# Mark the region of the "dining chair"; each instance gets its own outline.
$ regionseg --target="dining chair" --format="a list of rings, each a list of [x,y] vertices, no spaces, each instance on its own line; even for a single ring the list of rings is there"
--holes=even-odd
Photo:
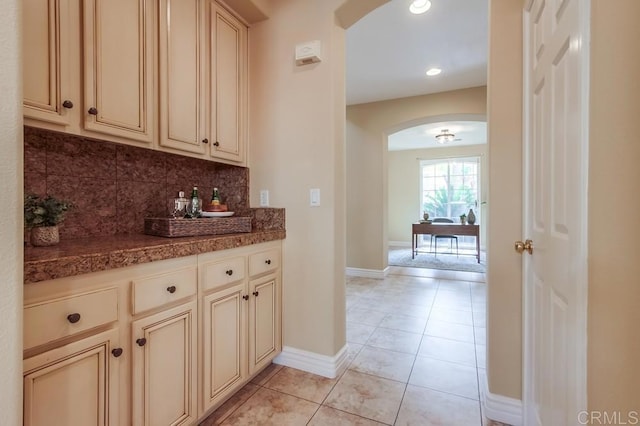
[[[458,247],[458,239],[456,235],[448,234],[436,234],[431,236],[430,249],[435,237],[435,248],[434,255],[437,256],[437,244],[439,239],[450,239],[450,247],[452,250],[452,244],[455,239],[456,245],[456,255],[459,256]],[[445,218],[434,218],[431,223],[454,223],[453,219]]]

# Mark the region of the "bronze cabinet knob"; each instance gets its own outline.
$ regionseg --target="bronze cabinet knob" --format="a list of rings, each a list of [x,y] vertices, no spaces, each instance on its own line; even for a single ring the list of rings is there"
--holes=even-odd
[[[141,347],[145,345],[147,341],[147,339],[145,338],[140,338],[136,340],[136,344]]]
[[[242,298],[245,300],[249,300],[249,295],[244,295]]]
[[[116,357],[116,358],[121,356],[123,352],[123,349],[121,348],[116,348],[111,351],[111,352],[114,357]]]
[[[62,104],[63,107],[69,109],[73,108],[73,102],[69,100],[64,100]]]
[[[220,143],[217,141],[212,144],[214,145],[212,146],[219,147]]]
[[[230,276],[233,275],[233,270],[227,270],[225,273]]]
[[[73,324],[78,322],[80,320],[81,316],[79,313],[73,313],[69,315],[68,314],[67,319],[68,321]]]
[[[258,291],[254,291],[252,294],[257,297],[259,296],[259,292]]]
[[[94,107],[92,107],[88,109],[88,113],[91,115],[96,115],[98,114],[98,110]]]
[[[176,292],[176,287],[177,286],[173,285],[166,288],[167,291],[172,294]]]

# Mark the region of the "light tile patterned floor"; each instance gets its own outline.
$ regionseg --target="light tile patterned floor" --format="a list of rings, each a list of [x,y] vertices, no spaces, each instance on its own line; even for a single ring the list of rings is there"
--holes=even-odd
[[[347,339],[349,347],[349,367],[339,378],[329,379],[286,367],[271,365],[203,422],[200,426],[223,425],[322,425],[444,425],[477,426],[500,425],[483,418],[479,398],[479,381],[484,376],[486,343],[485,318],[486,291],[483,274],[393,267],[389,276],[383,280],[351,277],[347,279]]]

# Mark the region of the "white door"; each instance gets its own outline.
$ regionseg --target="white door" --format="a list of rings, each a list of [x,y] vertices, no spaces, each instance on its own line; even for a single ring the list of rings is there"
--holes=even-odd
[[[524,407],[525,425],[579,425],[579,412],[586,408],[586,316],[587,272],[586,264],[587,188],[587,122],[588,100],[587,92],[588,48],[588,0],[533,0],[525,12],[524,37],[525,73],[525,160],[524,181],[525,189],[524,237],[533,240],[533,254],[524,253]]]

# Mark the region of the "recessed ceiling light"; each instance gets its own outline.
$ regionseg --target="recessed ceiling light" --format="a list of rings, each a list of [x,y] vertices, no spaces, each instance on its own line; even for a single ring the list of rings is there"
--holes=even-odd
[[[426,75],[429,76],[435,76],[441,73],[442,71],[441,69],[437,68],[432,68],[428,70],[427,69]]]
[[[411,13],[416,14],[420,14],[424,13],[429,10],[431,6],[431,2],[428,0],[414,0],[411,4],[409,9]]]

